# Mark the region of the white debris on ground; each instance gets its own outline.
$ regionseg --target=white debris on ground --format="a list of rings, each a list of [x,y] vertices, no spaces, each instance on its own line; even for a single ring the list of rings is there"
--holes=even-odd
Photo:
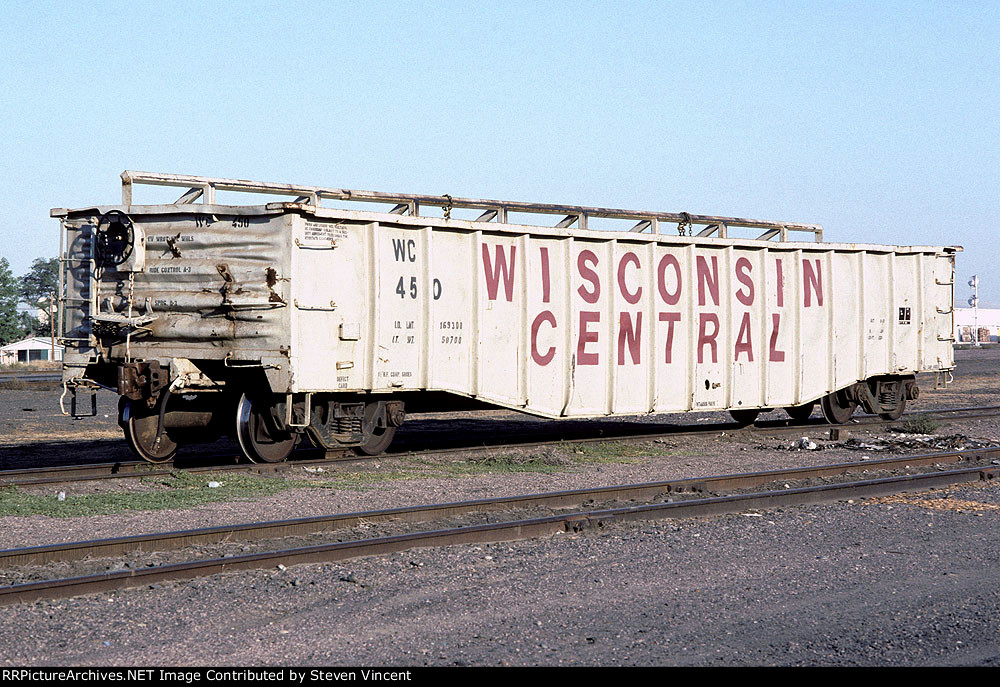
[[[968,436],[960,434],[945,436],[896,433],[888,436],[880,437],[876,436],[864,438],[851,437],[842,442],[828,442],[818,443],[807,437],[802,437],[788,444],[780,444],[776,446],[759,445],[759,449],[764,450],[819,451],[829,449],[842,448],[854,451],[897,453],[912,451],[930,452],[975,449],[993,446],[997,442],[974,439]]]
[[[935,450],[961,450],[982,448],[994,445],[995,442],[978,440],[961,434],[957,434],[946,436],[907,434],[896,434],[886,437],[874,437],[863,440],[852,437],[839,446],[851,450],[882,451]]]

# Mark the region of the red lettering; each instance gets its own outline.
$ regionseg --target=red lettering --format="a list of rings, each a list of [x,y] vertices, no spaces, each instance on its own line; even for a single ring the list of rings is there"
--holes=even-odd
[[[555,354],[555,347],[550,347],[544,355],[540,355],[537,348],[537,342],[538,330],[543,322],[548,322],[553,328],[557,327],[556,319],[551,311],[542,311],[534,320],[531,326],[531,355],[534,362],[541,366],[547,365],[553,358]]]
[[[812,266],[808,260],[803,260],[804,303],[804,307],[811,307],[811,293],[815,289],[817,305],[822,306],[823,302],[821,263],[818,258],[815,262],[815,273]]]
[[[592,332],[588,329],[589,322],[600,322],[600,312],[594,311],[580,311],[580,317],[579,336],[577,350],[577,365],[599,365],[599,353],[587,353],[585,350],[586,344],[598,341],[599,334],[596,331]]]
[[[699,302],[702,306],[706,304],[705,287],[707,286],[713,301],[715,305],[719,305],[718,274],[718,259],[716,255],[711,257],[712,266],[710,273],[707,260],[702,256],[696,256],[696,268],[698,284]]]
[[[778,259],[776,262],[776,303],[777,307],[783,307],[783,288],[784,284],[783,277],[782,260]]]
[[[712,362],[717,364],[717,345],[716,338],[719,332],[719,323],[718,316],[712,313],[701,313],[699,318],[698,363],[703,363],[703,347],[708,344],[711,348]],[[714,326],[713,330],[710,335],[706,330],[706,326],[710,321]]]
[[[627,312],[621,312],[620,317],[618,343],[618,365],[625,365],[625,346],[627,344],[632,363],[636,365],[640,364],[640,345],[642,321],[642,312],[636,313],[636,321],[633,329],[631,314]]]
[[[754,285],[749,273],[752,269],[752,263],[745,257],[740,257],[736,262],[736,268],[735,266],[737,280],[747,288],[746,294],[741,287],[736,293],[736,297],[739,302],[746,306],[751,306],[754,301]]]
[[[672,353],[672,346],[674,331],[674,324],[680,321],[681,314],[677,312],[661,312],[658,316],[659,321],[664,322],[668,322],[668,327],[666,340],[665,361],[666,364],[671,363]]]
[[[626,266],[632,262],[637,268],[641,268],[639,259],[634,253],[628,252],[620,260],[617,273],[618,285],[623,298],[630,304],[635,304],[639,302],[642,292],[642,286],[638,287],[635,293],[629,292],[627,288],[625,273]]]
[[[769,360],[775,362],[781,362],[785,360],[785,352],[778,350],[776,345],[778,336],[780,321],[780,314],[774,313],[772,316],[773,329],[770,339],[769,356]]]
[[[681,289],[681,271],[679,263],[676,257],[670,254],[666,254],[661,259],[657,267],[658,287],[659,293],[664,302],[669,305],[676,305],[680,299]],[[668,265],[674,268],[677,285],[676,289],[673,293],[667,292],[665,272]]]
[[[744,313],[734,350],[734,361],[738,361],[741,353],[746,353],[749,362],[753,362],[753,357],[750,327],[750,312]]]
[[[598,260],[597,256],[590,250],[584,250],[579,253],[577,264],[579,272],[582,278],[590,282],[593,286],[593,290],[589,291],[582,285],[579,287],[578,292],[585,302],[593,304],[598,301],[600,294],[600,282],[598,274],[586,264],[590,261],[596,267]]]
[[[499,285],[500,275],[503,277],[506,301],[511,302],[513,298],[513,283],[516,246],[510,246],[510,255],[509,268],[504,248],[499,244],[495,246],[495,253],[496,259],[495,264],[490,264],[488,245],[484,243],[482,247],[482,253],[487,290],[489,300],[496,300]]]
[[[550,279],[549,264],[548,247],[540,247],[541,268],[542,288],[542,300],[545,304],[550,302]]]

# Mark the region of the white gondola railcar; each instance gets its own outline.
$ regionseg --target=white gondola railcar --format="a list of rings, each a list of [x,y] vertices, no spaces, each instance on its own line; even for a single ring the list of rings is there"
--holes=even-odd
[[[747,423],[763,408],[785,407],[794,418],[807,418],[818,401],[829,422],[844,423],[858,406],[895,418],[916,395],[915,374],[952,370],[954,248],[823,243],[820,226],[759,220],[357,191],[172,175],[124,172],[122,205],[53,211],[63,224],[61,325],[66,388],[108,387],[121,394],[120,423],[134,450],[150,461],[167,460],[183,442],[232,431],[251,461],[283,461],[302,434],[328,449],[349,446],[370,455],[386,449],[405,412],[490,405],[557,419],[726,409]],[[134,183],[190,188],[173,204],[137,205],[131,201]],[[216,204],[218,190],[293,196],[294,201],[246,205]],[[322,206],[322,199],[385,204],[378,212]],[[629,220],[631,231],[590,231],[594,218]],[[758,229],[755,239],[730,238],[734,228]],[[554,216],[561,218],[554,226],[516,223]],[[425,206],[444,207],[443,218],[420,215]],[[790,241],[788,236],[805,233],[814,241]],[[473,210],[468,220],[450,215]]]

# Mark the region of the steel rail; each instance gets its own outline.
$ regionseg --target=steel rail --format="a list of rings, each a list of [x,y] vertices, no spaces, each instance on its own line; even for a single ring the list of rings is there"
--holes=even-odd
[[[169,580],[189,579],[221,572],[269,568],[279,564],[288,565],[333,562],[362,556],[387,554],[423,547],[521,540],[600,527],[619,521],[710,516],[773,507],[824,503],[849,498],[872,497],[997,478],[1000,468],[972,468],[776,491],[705,498],[686,501],[577,512],[537,518],[421,532],[189,562],[70,578],[18,584],[0,588],[0,605],[118,590]]]
[[[743,431],[762,434],[796,434],[803,431],[882,426],[900,421],[884,420],[873,415],[860,415],[853,419],[859,422],[843,425],[831,425],[819,419],[801,424],[787,424],[790,420],[773,420],[745,427],[732,423],[704,425],[676,425],[677,429],[663,431],[663,425],[650,425],[648,430],[643,425],[622,423],[623,433],[593,437],[567,438],[534,440],[538,433],[505,434],[503,444],[467,445],[413,450],[397,447],[378,457],[357,456],[346,450],[342,452],[330,451],[325,459],[302,459],[279,463],[247,463],[179,468],[170,462],[156,465],[143,461],[126,461],[98,464],[0,470],[0,486],[40,486],[99,480],[167,476],[177,469],[187,472],[253,472],[264,474],[304,467],[366,462],[374,458],[475,453],[513,448],[525,449],[564,445],[571,443],[597,443],[704,435],[720,431]],[[984,406],[907,412],[903,417],[916,415],[943,416],[962,414],[961,417],[938,417],[947,422],[1000,415],[1000,406]],[[218,456],[231,456],[227,453]]]
[[[36,468],[21,468],[0,471],[0,488],[14,486],[39,486],[103,480],[154,477],[166,477],[178,471],[187,473],[242,472],[272,473],[302,467],[330,465],[339,462],[367,461],[370,457],[352,456],[345,458],[303,459],[292,462],[255,464],[251,463],[189,466],[180,468],[169,462],[154,464],[144,461],[134,461]],[[216,457],[235,457],[234,453],[218,453]]]
[[[34,372],[30,373],[14,372],[0,372],[0,384],[11,381],[32,382],[61,381],[62,377],[62,372]]]
[[[0,550],[0,568],[77,560],[88,557],[116,556],[138,551],[147,552],[174,550],[194,545],[212,544],[224,541],[247,541],[327,532],[366,523],[389,522],[422,522],[471,513],[534,507],[565,508],[596,501],[649,499],[665,494],[688,494],[752,488],[776,482],[848,475],[852,473],[906,468],[1000,458],[1000,446],[989,448],[893,457],[868,461],[819,465],[784,469],[578,489],[367,511],[204,528],[12,549]]]
[[[650,425],[648,430],[641,424],[620,424],[631,431],[593,437],[569,438],[523,442],[516,441],[519,437],[529,435],[505,434],[503,444],[438,448],[418,451],[394,450],[391,446],[384,456],[457,453],[481,450],[494,450],[513,447],[524,448],[564,445],[570,443],[593,443],[703,435],[723,431],[741,431],[758,434],[795,434],[805,430],[846,430],[889,425],[903,420],[884,420],[875,415],[863,415],[852,418],[849,424],[833,425],[819,418],[800,423],[790,420],[769,420],[746,426],[731,422],[706,425],[676,425],[677,430],[663,431],[663,425]],[[941,414],[969,411],[960,417],[939,417],[943,421],[947,422],[1000,416],[1000,406],[986,406],[978,408],[942,409]],[[912,415],[936,415],[939,411],[913,411]],[[599,431],[607,431],[606,427]]]

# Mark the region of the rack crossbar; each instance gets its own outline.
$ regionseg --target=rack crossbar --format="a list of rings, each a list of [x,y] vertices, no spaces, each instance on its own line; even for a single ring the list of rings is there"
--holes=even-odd
[[[815,241],[822,242],[822,225],[743,218],[566,205],[429,195],[388,193],[328,187],[308,186],[256,181],[133,171],[124,171],[122,175],[122,205],[132,205],[133,186],[137,184],[156,186],[178,187],[188,189],[175,204],[192,204],[200,198],[204,204],[215,204],[215,191],[225,191],[290,196],[298,202],[319,206],[322,199],[393,204],[392,213],[418,216],[420,206],[445,208],[447,214],[455,208],[479,210],[481,214],[477,221],[505,221],[510,212],[534,214],[560,215],[564,218],[555,226],[569,226],[571,217],[581,228],[585,227],[587,218],[601,218],[631,220],[640,223],[633,230],[643,231],[658,228],[658,222],[674,223],[680,226],[690,225],[738,227],[766,229],[760,238],[786,240],[789,232],[813,233]]]

